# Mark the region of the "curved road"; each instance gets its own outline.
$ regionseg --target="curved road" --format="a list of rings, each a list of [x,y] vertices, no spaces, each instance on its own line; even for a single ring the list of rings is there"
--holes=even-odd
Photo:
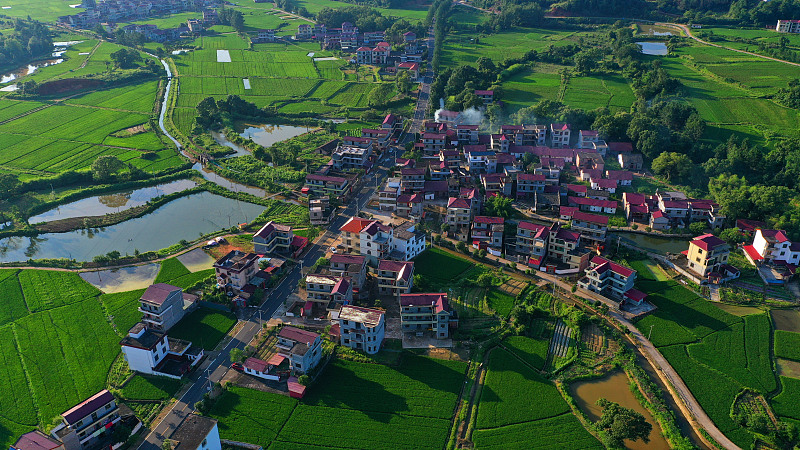
[[[800,63],[796,63],[755,53],[743,50],[732,48],[702,40],[691,33],[691,29],[687,26],[682,24],[663,22],[656,22],[655,25],[671,27],[680,29],[690,38],[702,44],[750,55],[764,59],[782,63],[800,67]]]

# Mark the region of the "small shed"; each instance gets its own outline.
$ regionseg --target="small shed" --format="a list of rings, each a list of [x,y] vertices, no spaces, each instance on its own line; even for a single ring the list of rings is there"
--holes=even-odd
[[[290,397],[299,399],[304,397],[306,389],[306,386],[301,385],[298,381],[298,377],[290,377],[287,382],[287,386],[289,391]]]

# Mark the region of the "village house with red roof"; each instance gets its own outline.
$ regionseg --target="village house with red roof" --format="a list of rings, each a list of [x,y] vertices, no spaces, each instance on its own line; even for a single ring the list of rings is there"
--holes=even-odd
[[[589,267],[585,271],[585,276],[578,281],[578,287],[587,290],[598,293],[608,298],[618,301],[622,306],[625,302],[640,305],[647,295],[634,288],[637,272],[634,270],[599,256],[595,256],[591,259]]]

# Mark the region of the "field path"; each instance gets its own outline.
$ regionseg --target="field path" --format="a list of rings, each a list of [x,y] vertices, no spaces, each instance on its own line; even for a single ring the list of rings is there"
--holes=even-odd
[[[671,27],[680,29],[690,38],[702,44],[750,55],[764,59],[800,67],[800,63],[796,63],[747,51],[728,47],[702,40],[691,33],[691,29],[687,26],[682,24],[663,22],[656,22],[654,25]]]
[[[99,39],[96,45],[86,57],[83,62],[79,67],[78,69],[81,69],[86,68],[85,67],[96,51],[100,46],[103,42],[103,40]]]

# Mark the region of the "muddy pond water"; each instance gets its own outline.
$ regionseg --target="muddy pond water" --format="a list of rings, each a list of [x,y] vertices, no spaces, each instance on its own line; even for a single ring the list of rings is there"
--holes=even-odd
[[[0,262],[15,262],[45,258],[69,258],[81,261],[91,261],[95,256],[104,255],[115,250],[123,254],[134,254],[135,250],[142,252],[157,250],[171,246],[182,240],[196,240],[199,236],[253,220],[264,210],[262,206],[224,197],[207,192],[202,192],[173,200],[149,214],[114,225],[96,230],[80,230],[64,233],[48,233],[33,237],[13,237],[0,239]]]
[[[256,143],[265,147],[269,147],[275,143],[283,141],[303,134],[309,131],[310,128],[287,125],[259,124],[244,124],[241,128],[237,130],[244,139],[251,139]]]
[[[187,190],[198,185],[193,181],[184,179],[163,184],[131,190],[121,191],[87,198],[68,203],[29,218],[29,223],[33,224],[77,217],[98,216],[122,211],[147,204],[151,200],[157,197]]]
[[[646,41],[642,42],[636,42],[641,48],[643,54],[648,55],[652,55],[663,56],[668,54],[668,49],[665,43],[661,42],[649,42]]]
[[[668,252],[673,253],[678,253],[687,249],[689,241],[687,238],[676,238],[662,237],[644,234],[628,232],[615,232],[610,234],[609,245],[615,245],[617,237],[620,237],[623,243],[632,244],[641,249],[657,253],[664,254]]]
[[[595,404],[601,397],[641,413],[653,427],[649,443],[645,443],[640,440],[634,442],[629,440],[625,440],[625,447],[632,450],[669,450],[669,445],[662,435],[658,424],[650,413],[639,402],[629,388],[629,379],[624,373],[618,371],[597,379],[572,383],[569,387],[571,394],[575,399],[580,409],[588,416],[591,421],[596,422],[601,417],[602,409]]]
[[[89,272],[83,272],[79,274],[83,279],[96,287],[105,293],[115,293],[147,288],[152,284],[160,268],[160,264],[155,263],[116,269],[111,269]]]

